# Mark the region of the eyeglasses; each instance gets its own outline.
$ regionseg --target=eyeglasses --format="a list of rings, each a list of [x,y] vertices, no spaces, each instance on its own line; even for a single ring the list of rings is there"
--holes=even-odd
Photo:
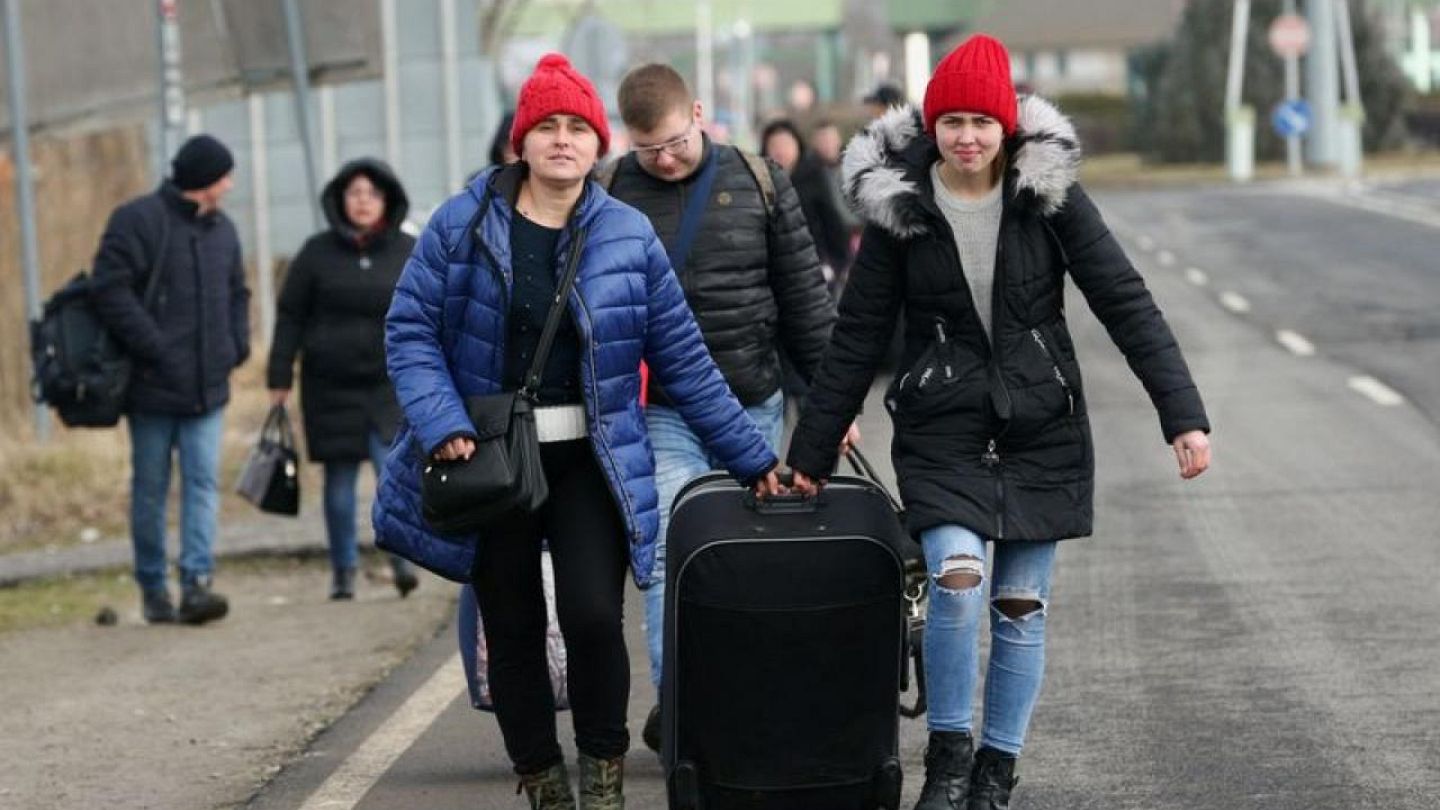
[[[632,147],[632,151],[639,157],[651,159],[657,158],[662,152],[676,158],[681,155],[684,147],[693,133],[694,129],[694,121],[692,120],[684,133],[667,141],[655,145]]]

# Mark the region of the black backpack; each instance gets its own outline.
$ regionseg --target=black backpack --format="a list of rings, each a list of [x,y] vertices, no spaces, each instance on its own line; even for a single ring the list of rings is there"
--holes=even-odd
[[[119,342],[100,322],[93,304],[94,277],[82,269],[46,301],[40,319],[30,322],[31,348],[34,372],[32,387],[35,400],[53,406],[64,425],[72,427],[107,427],[116,425],[123,411],[131,373],[131,360]],[[152,309],[169,237],[168,219],[164,221],[161,238],[144,294],[144,306],[147,312]]]

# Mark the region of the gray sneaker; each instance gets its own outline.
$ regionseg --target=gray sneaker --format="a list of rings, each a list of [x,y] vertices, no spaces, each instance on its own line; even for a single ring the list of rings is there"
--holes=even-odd
[[[167,589],[142,591],[142,612],[144,620],[149,624],[172,623],[176,622],[176,610]]]

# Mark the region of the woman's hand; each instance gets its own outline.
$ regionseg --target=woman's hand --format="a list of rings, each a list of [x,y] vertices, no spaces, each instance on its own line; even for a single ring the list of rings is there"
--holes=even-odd
[[[1211,452],[1208,436],[1202,431],[1195,430],[1178,435],[1172,443],[1180,469],[1180,474],[1183,479],[1193,479],[1207,470],[1210,464]]]
[[[785,494],[786,490],[779,480],[777,473],[778,464],[764,474],[756,483],[754,487],[754,493],[757,498],[762,500],[770,496]]]
[[[812,497],[817,496],[825,483],[825,479],[814,479],[797,469],[792,469],[792,489],[803,496]]]
[[[851,423],[845,435],[842,439],[839,449],[839,455],[843,457],[847,455],[861,440],[861,435],[857,421]]]
[[[475,443],[471,438],[462,436],[453,438],[440,447],[434,454],[435,459],[443,461],[468,460],[473,454],[475,450]]]

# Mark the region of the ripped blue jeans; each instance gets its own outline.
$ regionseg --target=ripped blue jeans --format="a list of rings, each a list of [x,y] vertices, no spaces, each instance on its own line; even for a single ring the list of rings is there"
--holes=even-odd
[[[985,717],[979,744],[1018,756],[1044,679],[1045,627],[1056,542],[1005,541],[992,544],[995,550],[990,576],[985,579],[986,541],[974,532],[956,525],[939,525],[922,532],[921,539],[931,580],[927,622],[923,633],[930,730],[972,732],[974,700],[979,671],[981,617],[989,607],[991,651],[985,683]],[[1014,620],[995,607],[996,600],[1038,601],[1041,607]],[[957,591],[940,584],[940,578],[950,574],[981,576],[979,585]]]

